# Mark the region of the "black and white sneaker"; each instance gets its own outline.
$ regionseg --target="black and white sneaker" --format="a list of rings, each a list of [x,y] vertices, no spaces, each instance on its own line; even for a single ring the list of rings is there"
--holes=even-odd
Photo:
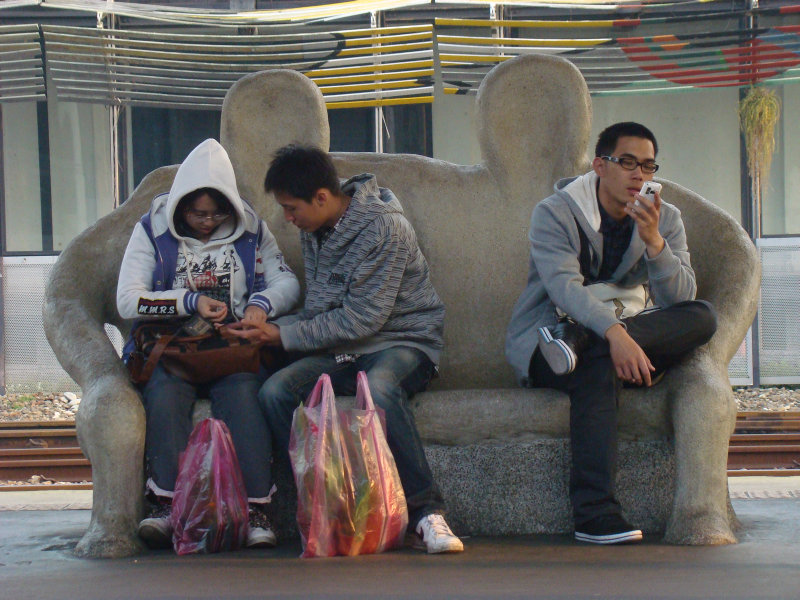
[[[163,549],[172,547],[173,543],[172,540],[173,526],[171,518],[171,504],[164,502],[151,502],[148,506],[147,516],[138,524],[137,533],[150,549]]]
[[[569,345],[563,340],[554,338],[548,327],[540,327],[538,331],[539,342],[538,347],[543,357],[555,375],[565,375],[571,373],[577,365],[578,357]]]
[[[277,537],[272,527],[267,506],[250,505],[249,514],[249,526],[248,533],[245,545],[248,548],[274,548],[277,544]]]
[[[590,332],[584,326],[569,318],[565,318],[553,327],[542,327],[538,329],[538,349],[554,374],[560,376],[573,372],[578,364],[579,357],[590,344]]]
[[[609,514],[600,516],[580,526],[576,527],[574,535],[576,540],[590,543],[601,544],[614,544],[638,542],[642,540],[642,531],[633,527],[628,523],[618,514]]]

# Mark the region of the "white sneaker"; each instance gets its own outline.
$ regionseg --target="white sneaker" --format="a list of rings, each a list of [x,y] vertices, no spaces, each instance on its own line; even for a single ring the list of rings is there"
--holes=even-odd
[[[250,526],[247,537],[246,544],[246,548],[274,548],[277,544],[277,536],[271,528],[254,527]]]
[[[168,548],[172,546],[172,533],[173,529],[169,517],[152,517],[143,519],[139,524],[137,532],[140,538],[145,541],[148,547],[152,549]]]
[[[415,531],[420,538],[428,553],[449,553],[462,552],[464,549],[463,544],[459,538],[455,536],[447,524],[443,516],[439,514],[429,514],[421,519],[415,528]]]

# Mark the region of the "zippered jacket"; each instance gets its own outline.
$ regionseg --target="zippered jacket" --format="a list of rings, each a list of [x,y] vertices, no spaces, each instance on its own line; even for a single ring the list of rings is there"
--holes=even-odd
[[[224,148],[216,140],[208,139],[193,150],[179,168],[170,191],[154,198],[150,209],[135,226],[125,252],[120,270],[117,292],[117,306],[121,317],[131,319],[152,319],[188,316],[197,311],[197,300],[204,290],[192,291],[192,284],[199,280],[206,281],[225,277],[230,290],[229,302],[232,313],[238,318],[242,317],[247,306],[254,305],[263,309],[271,319],[294,308],[300,296],[299,284],[294,274],[286,264],[274,238],[267,225],[239,195],[231,162]],[[175,228],[174,216],[179,200],[187,194],[199,188],[214,188],[223,193],[234,209],[234,216],[221,224],[206,243],[191,237],[180,235]]]
[[[431,282],[428,264],[419,247],[414,229],[404,216],[400,203],[389,189],[379,188],[373,174],[362,174],[345,182],[342,191],[353,199],[332,234],[319,246],[316,234],[300,232],[305,267],[306,289],[304,309],[297,315],[279,320],[282,344],[288,350],[310,352],[324,349],[337,354],[367,354],[398,345],[414,347],[424,351],[436,365],[443,345],[444,306]]]
[[[614,324],[623,323],[609,304],[597,299],[585,286],[579,262],[581,244],[578,226],[588,239],[592,273],[597,274],[602,263],[603,245],[596,191],[597,176],[592,170],[583,176],[559,180],[554,187],[555,193],[536,205],[533,211],[528,235],[530,244],[529,271],[527,285],[514,307],[507,332],[505,350],[507,358],[522,385],[529,385],[528,376],[530,361],[538,343],[537,331],[540,327],[556,325],[557,308],[601,336]],[[658,229],[665,241],[665,247],[656,257],[648,258],[636,224],[633,230],[630,244],[609,282],[627,289],[649,283],[651,301],[657,306],[666,307],[679,302],[694,299],[696,292],[695,276],[691,267],[684,226],[678,208],[662,200]]]

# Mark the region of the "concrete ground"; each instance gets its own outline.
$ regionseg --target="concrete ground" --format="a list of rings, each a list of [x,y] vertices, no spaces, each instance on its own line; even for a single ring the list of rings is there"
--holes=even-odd
[[[738,545],[718,547],[675,547],[646,536],[642,545],[601,547],[577,543],[568,536],[532,536],[465,539],[466,553],[455,555],[429,556],[409,548],[373,557],[298,560],[301,549],[298,541],[285,542],[273,550],[244,551],[206,556],[178,557],[167,550],[119,560],[82,560],[70,554],[89,522],[90,492],[45,491],[32,493],[0,492],[0,600],[101,599],[191,599],[310,598],[331,599],[390,598],[504,598],[641,598],[800,599],[800,478],[766,478],[730,478],[734,507],[743,525]]]

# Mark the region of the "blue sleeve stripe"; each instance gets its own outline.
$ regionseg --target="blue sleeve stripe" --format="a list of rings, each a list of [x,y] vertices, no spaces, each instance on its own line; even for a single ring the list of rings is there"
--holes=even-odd
[[[198,299],[201,294],[198,292],[187,292],[184,296],[184,307],[187,313],[191,314],[197,311]]]
[[[263,296],[257,295],[253,295],[250,299],[247,306],[255,306],[265,311],[268,316],[272,312],[273,308],[269,300]]]

